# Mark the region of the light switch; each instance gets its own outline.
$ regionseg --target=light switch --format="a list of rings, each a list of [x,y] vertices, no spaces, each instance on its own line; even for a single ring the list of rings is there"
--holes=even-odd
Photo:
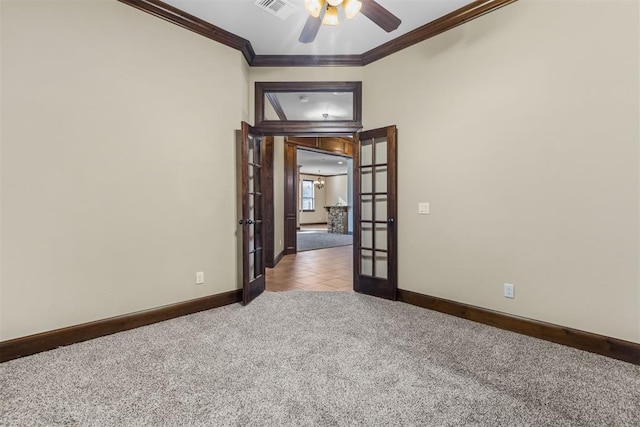
[[[420,202],[422,203],[418,203],[418,213],[422,215],[425,215],[430,213],[430,207],[428,202]]]

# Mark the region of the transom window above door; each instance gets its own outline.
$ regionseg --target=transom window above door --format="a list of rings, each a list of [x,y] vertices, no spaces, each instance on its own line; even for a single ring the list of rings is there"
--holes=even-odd
[[[256,126],[265,134],[292,134],[299,135],[325,133],[336,135],[351,135],[362,127],[361,99],[362,87],[361,82],[255,82],[255,116]]]

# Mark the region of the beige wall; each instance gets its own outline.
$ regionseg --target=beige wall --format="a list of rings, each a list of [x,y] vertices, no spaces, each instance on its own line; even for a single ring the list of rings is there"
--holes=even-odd
[[[520,1],[364,68],[364,116],[368,128],[395,123],[399,128],[399,284],[401,288],[628,340],[640,342],[639,159],[639,2],[629,1]],[[504,282],[516,284],[516,299],[510,300],[501,295]],[[431,215],[417,215],[417,202],[431,202]]]
[[[638,2],[632,1],[543,1],[523,0],[363,68],[248,68],[239,53],[117,2],[2,1],[2,119],[0,340],[235,289],[234,267],[235,189],[227,184],[234,178],[233,131],[242,119],[252,122],[254,81],[321,80],[362,80],[365,129],[397,123],[399,130],[399,284],[402,288],[633,341],[640,342],[640,195]],[[501,296],[504,281],[516,284],[516,298],[510,301]],[[431,215],[417,216],[417,202],[431,202]],[[193,286],[195,271],[206,271],[206,285]]]
[[[2,247],[0,340],[7,339],[236,289],[235,272],[235,222],[235,188],[228,183],[234,181],[234,131],[248,114],[248,71],[240,53],[118,2],[38,1],[2,1]],[[195,286],[195,271],[205,271],[206,284]]]
[[[315,181],[318,176],[314,175],[300,174],[299,185],[299,221],[300,225],[315,223],[326,222],[327,217],[327,213],[325,208],[326,204],[326,194],[327,186],[320,189],[316,188],[314,193],[315,203],[315,210],[312,212],[304,212],[301,210],[302,202],[301,203],[302,197],[301,189],[303,180],[310,180]]]
[[[280,254],[284,249],[284,175],[284,137],[276,135],[274,143],[274,160],[273,165],[274,171],[273,175],[274,187],[274,256]]]
[[[326,189],[325,200],[326,204],[330,206],[338,204],[339,198],[342,198],[346,203],[348,200],[348,175],[339,175],[337,176],[332,176],[326,177]]]
[[[242,112],[242,120],[248,123],[252,123],[252,115],[249,111],[253,101],[250,101],[250,95],[249,91],[250,79],[250,67],[246,61],[243,55],[237,55],[236,59],[240,64],[240,68],[242,73],[241,77],[242,77],[239,90],[241,95],[240,99],[242,104],[241,106]],[[236,129],[240,129],[240,125],[238,125]]]
[[[2,222],[4,200],[3,199],[3,177],[4,175],[2,166],[3,162],[3,142],[4,116],[3,112],[4,106],[4,102],[1,101],[4,99],[3,81],[4,83],[4,70],[2,58],[3,40],[2,21],[3,9],[0,3],[0,310],[2,310],[3,302],[2,270],[3,248],[3,220]],[[2,330],[2,315],[0,312],[0,331]],[[0,332],[0,340],[2,340],[2,336]]]

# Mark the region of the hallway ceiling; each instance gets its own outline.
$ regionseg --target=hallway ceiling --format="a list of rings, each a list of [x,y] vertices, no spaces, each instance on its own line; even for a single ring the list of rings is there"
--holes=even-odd
[[[473,2],[469,0],[375,0],[403,21],[398,28],[389,34],[360,13],[350,20],[343,17],[338,26],[322,25],[315,40],[307,44],[300,43],[298,39],[308,17],[303,0],[286,0],[290,15],[283,19],[262,9],[255,4],[257,0],[165,0],[166,3],[249,41],[257,55],[359,55],[390,41],[449,13]]]
[[[353,120],[353,99],[354,97],[352,92],[337,92],[333,93],[317,92],[304,92],[273,92],[271,95],[275,98],[287,120]],[[273,107],[273,102],[269,99],[270,108],[265,110],[267,120],[278,120],[279,118]]]
[[[300,172],[304,174],[329,176],[332,175],[347,174],[347,163],[350,159],[338,155],[334,155],[301,149],[297,149],[297,162],[300,167],[301,165]]]

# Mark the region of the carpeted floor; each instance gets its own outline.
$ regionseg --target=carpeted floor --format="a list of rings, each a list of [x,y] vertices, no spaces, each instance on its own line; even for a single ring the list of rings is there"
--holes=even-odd
[[[495,426],[635,426],[640,425],[640,367],[412,306],[347,292],[333,293],[295,291],[265,294],[246,307],[235,304],[0,364],[0,424],[14,426],[167,426],[274,425],[451,426],[472,425]]]
[[[304,251],[320,249],[334,247],[351,245],[353,242],[353,236],[346,234],[327,233],[326,231],[299,231],[297,234],[297,249],[299,252]]]

